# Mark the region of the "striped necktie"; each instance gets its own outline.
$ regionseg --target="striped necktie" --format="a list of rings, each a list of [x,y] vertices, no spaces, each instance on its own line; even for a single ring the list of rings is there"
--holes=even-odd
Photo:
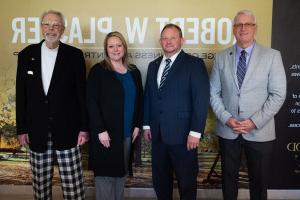
[[[243,82],[246,72],[246,51],[244,50],[242,50],[240,55],[238,64],[237,69],[237,78],[239,87],[240,89]]]
[[[166,79],[171,67],[171,58],[170,60],[169,58],[165,60],[166,64],[164,69],[162,75],[159,87],[159,89],[163,87],[164,84]]]

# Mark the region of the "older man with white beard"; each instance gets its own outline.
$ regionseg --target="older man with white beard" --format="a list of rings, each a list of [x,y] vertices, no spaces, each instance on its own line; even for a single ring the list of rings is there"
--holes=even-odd
[[[54,158],[57,158],[62,185],[63,195],[64,199],[85,199],[83,183],[83,178],[81,162],[81,155],[79,146],[83,144],[88,140],[87,125],[87,115],[85,99],[85,63],[82,51],[78,49],[60,42],[60,40],[65,28],[63,15],[59,12],[51,10],[42,14],[41,21],[41,28],[44,40],[37,44],[30,45],[21,51],[18,56],[18,60],[16,86],[16,111],[17,133],[19,141],[21,145],[29,145],[30,151],[30,161],[31,169],[33,174],[32,179],[34,198],[44,200],[52,199],[52,183]]]

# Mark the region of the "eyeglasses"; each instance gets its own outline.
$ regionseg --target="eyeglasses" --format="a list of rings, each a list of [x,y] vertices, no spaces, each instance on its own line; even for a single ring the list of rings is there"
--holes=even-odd
[[[257,24],[251,23],[246,23],[244,24],[240,23],[238,24],[234,24],[234,27],[237,28],[241,29],[242,28],[248,28],[253,27]]]
[[[63,24],[55,23],[47,22],[43,22],[41,23],[43,27],[48,29],[52,27],[54,29],[58,30],[62,25]]]

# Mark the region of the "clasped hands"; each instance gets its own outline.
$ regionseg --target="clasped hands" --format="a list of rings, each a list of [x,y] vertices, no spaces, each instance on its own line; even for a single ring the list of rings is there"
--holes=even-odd
[[[242,120],[240,121],[232,117],[230,117],[226,123],[226,125],[230,127],[234,132],[234,133],[239,134],[246,134],[250,132],[252,130],[256,128],[256,126],[251,119]]]

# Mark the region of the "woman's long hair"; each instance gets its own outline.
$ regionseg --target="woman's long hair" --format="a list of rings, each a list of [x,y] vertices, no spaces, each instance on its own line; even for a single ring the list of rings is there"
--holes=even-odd
[[[107,51],[108,41],[111,37],[115,37],[119,38],[124,48],[124,54],[122,58],[122,62],[125,67],[129,70],[133,69],[132,68],[128,61],[128,49],[127,44],[124,37],[123,36],[120,32],[115,31],[107,34],[104,41],[104,51],[105,55],[104,59],[100,64],[106,69],[113,71],[113,67]]]

